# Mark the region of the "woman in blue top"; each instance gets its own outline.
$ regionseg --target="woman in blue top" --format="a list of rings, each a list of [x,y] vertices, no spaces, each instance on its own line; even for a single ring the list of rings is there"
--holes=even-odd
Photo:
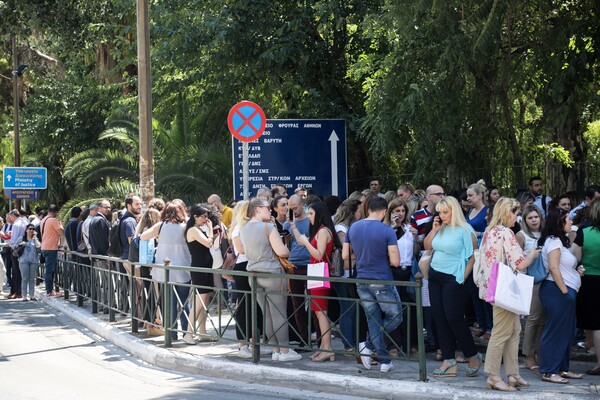
[[[35,288],[36,274],[39,263],[39,249],[41,245],[37,238],[37,234],[33,224],[28,224],[22,240],[19,244],[24,246],[24,250],[21,256],[19,256],[19,267],[22,277],[22,290],[23,296],[22,301],[33,300],[38,300],[35,296]]]
[[[434,218],[432,229],[425,239],[424,248],[434,250],[429,273],[429,288],[431,307],[442,353],[443,359],[442,365],[432,373],[436,377],[456,377],[457,365],[455,357],[456,343],[463,352],[465,357],[469,359],[469,365],[467,369],[467,376],[476,376],[482,363],[482,355],[477,352],[471,333],[464,316],[467,291],[464,285],[465,280],[471,272],[473,265],[473,251],[478,245],[472,228],[467,223],[463,215],[459,202],[453,197],[447,196],[437,204],[436,210],[440,214]]]

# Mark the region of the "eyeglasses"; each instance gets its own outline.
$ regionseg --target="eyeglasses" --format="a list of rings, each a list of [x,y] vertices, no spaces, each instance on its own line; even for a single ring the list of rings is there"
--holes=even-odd
[[[202,214],[204,215],[198,215],[195,217],[200,218],[206,218],[204,219],[208,218],[206,214]]]
[[[429,195],[433,195],[443,197],[447,194],[443,192],[439,192],[437,193],[432,193]]]
[[[265,205],[261,205],[259,206],[255,206],[258,208],[265,208],[269,209],[270,207]]]

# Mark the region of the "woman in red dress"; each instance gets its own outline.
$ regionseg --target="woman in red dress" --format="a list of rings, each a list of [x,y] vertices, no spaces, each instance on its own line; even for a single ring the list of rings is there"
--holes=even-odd
[[[305,235],[301,235],[292,221],[292,229],[298,243],[306,247],[310,254],[310,263],[329,262],[334,246],[341,248],[341,244],[337,235],[334,234],[335,230],[330,213],[325,203],[319,202],[310,205],[307,214],[310,222],[309,235],[309,239]],[[310,289],[309,294],[314,297],[311,302],[311,310],[316,313],[321,333],[321,342],[318,351],[311,356],[311,360],[317,362],[328,361],[334,361],[336,356],[332,353],[331,340],[331,328],[327,313],[329,300],[320,296],[330,296],[330,288]]]

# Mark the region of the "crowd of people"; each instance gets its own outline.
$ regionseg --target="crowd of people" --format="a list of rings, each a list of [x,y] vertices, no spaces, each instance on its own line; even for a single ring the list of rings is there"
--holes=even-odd
[[[130,255],[135,239],[149,243],[144,248],[154,249],[150,263],[189,266],[191,270],[170,270],[169,281],[174,284],[170,315],[178,315],[182,341],[188,344],[217,340],[207,332],[206,322],[214,289],[228,287],[241,293],[260,288],[258,295],[260,337],[254,338],[250,328],[251,298],[242,295],[234,297],[238,357],[252,358],[254,343],[270,346],[272,360],[286,362],[303,358],[294,348],[293,341],[299,342],[298,350],[318,344],[310,358],[315,362],[334,361],[330,309],[335,305],[338,333],[346,352],[360,354],[358,360],[367,370],[378,364],[381,372],[393,370],[392,358],[401,351],[417,353],[416,307],[402,307],[402,302],[415,302],[415,293],[410,287],[386,283],[412,281],[420,271],[423,276],[422,301],[427,331],[427,345],[440,363],[432,375],[441,379],[458,375],[458,363],[466,363],[465,374],[472,378],[484,367],[489,388],[508,392],[530,385],[519,374],[519,348],[522,324],[524,328],[522,347],[525,368],[540,372],[542,381],[563,384],[583,376],[569,369],[570,352],[578,329],[584,332],[587,350],[600,347],[600,314],[592,310],[599,304],[597,292],[600,287],[600,186],[588,186],[581,201],[572,193],[549,196],[544,193],[541,177],[530,178],[529,189],[517,192],[513,199],[480,181],[450,195],[438,184],[420,190],[408,183],[382,194],[380,180],[372,180],[368,189],[351,193],[344,201],[335,196],[321,197],[300,186],[289,196],[284,185],[260,188],[253,199],[226,204],[214,193],[204,203],[187,206],[180,200],[153,199],[144,205],[138,195],[128,195],[123,206],[112,207],[106,199],[83,208],[73,207],[64,229],[54,205],[30,218],[18,209],[9,212],[0,230],[0,237],[10,299],[35,300],[35,280],[41,256],[45,267],[45,290],[48,296],[60,295],[52,286],[59,246],[64,245],[76,253],[120,257],[119,271],[145,279],[119,287],[125,293],[134,288],[160,292],[165,268],[134,267]],[[499,262],[522,274],[540,257],[548,272],[546,279],[534,287],[530,313],[526,318],[485,301],[492,263]],[[286,279],[285,259],[293,265],[293,275],[306,276],[310,265],[331,260],[336,249],[342,252],[345,278],[365,279],[372,283],[333,282],[330,287],[308,288],[306,279]],[[236,259],[233,270],[263,272],[254,282],[239,274],[227,281],[209,270],[222,268],[229,243]],[[97,299],[101,311],[108,312],[107,272],[99,275],[100,289]],[[160,304],[154,304],[142,315],[148,328],[160,322]],[[481,255],[482,274],[473,276],[476,249]],[[476,341],[488,342],[485,356],[477,351]],[[101,271],[110,271],[110,261],[96,260]],[[600,354],[596,366],[586,373],[600,376]],[[356,313],[351,298],[359,299],[362,308]],[[117,304],[120,311],[127,311],[128,303]],[[171,330],[172,340],[179,339],[177,329]],[[502,362],[507,379],[501,377]]]

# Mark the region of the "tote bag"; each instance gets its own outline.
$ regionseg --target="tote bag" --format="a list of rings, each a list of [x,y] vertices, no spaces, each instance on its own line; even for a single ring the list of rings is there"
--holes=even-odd
[[[546,279],[549,273],[548,269],[546,267],[543,262],[541,253],[530,265],[527,269],[527,275],[528,275],[534,278],[534,286],[540,283]]]
[[[329,277],[329,265],[325,262],[319,262],[321,263],[308,264],[307,269],[307,276],[324,277],[324,278]],[[311,289],[330,288],[330,281],[307,280],[307,289]]]
[[[515,273],[511,268],[504,264],[500,263],[493,263],[490,279],[488,283],[488,292],[486,298],[488,302],[519,315],[529,315],[533,290],[534,278],[522,273]]]

